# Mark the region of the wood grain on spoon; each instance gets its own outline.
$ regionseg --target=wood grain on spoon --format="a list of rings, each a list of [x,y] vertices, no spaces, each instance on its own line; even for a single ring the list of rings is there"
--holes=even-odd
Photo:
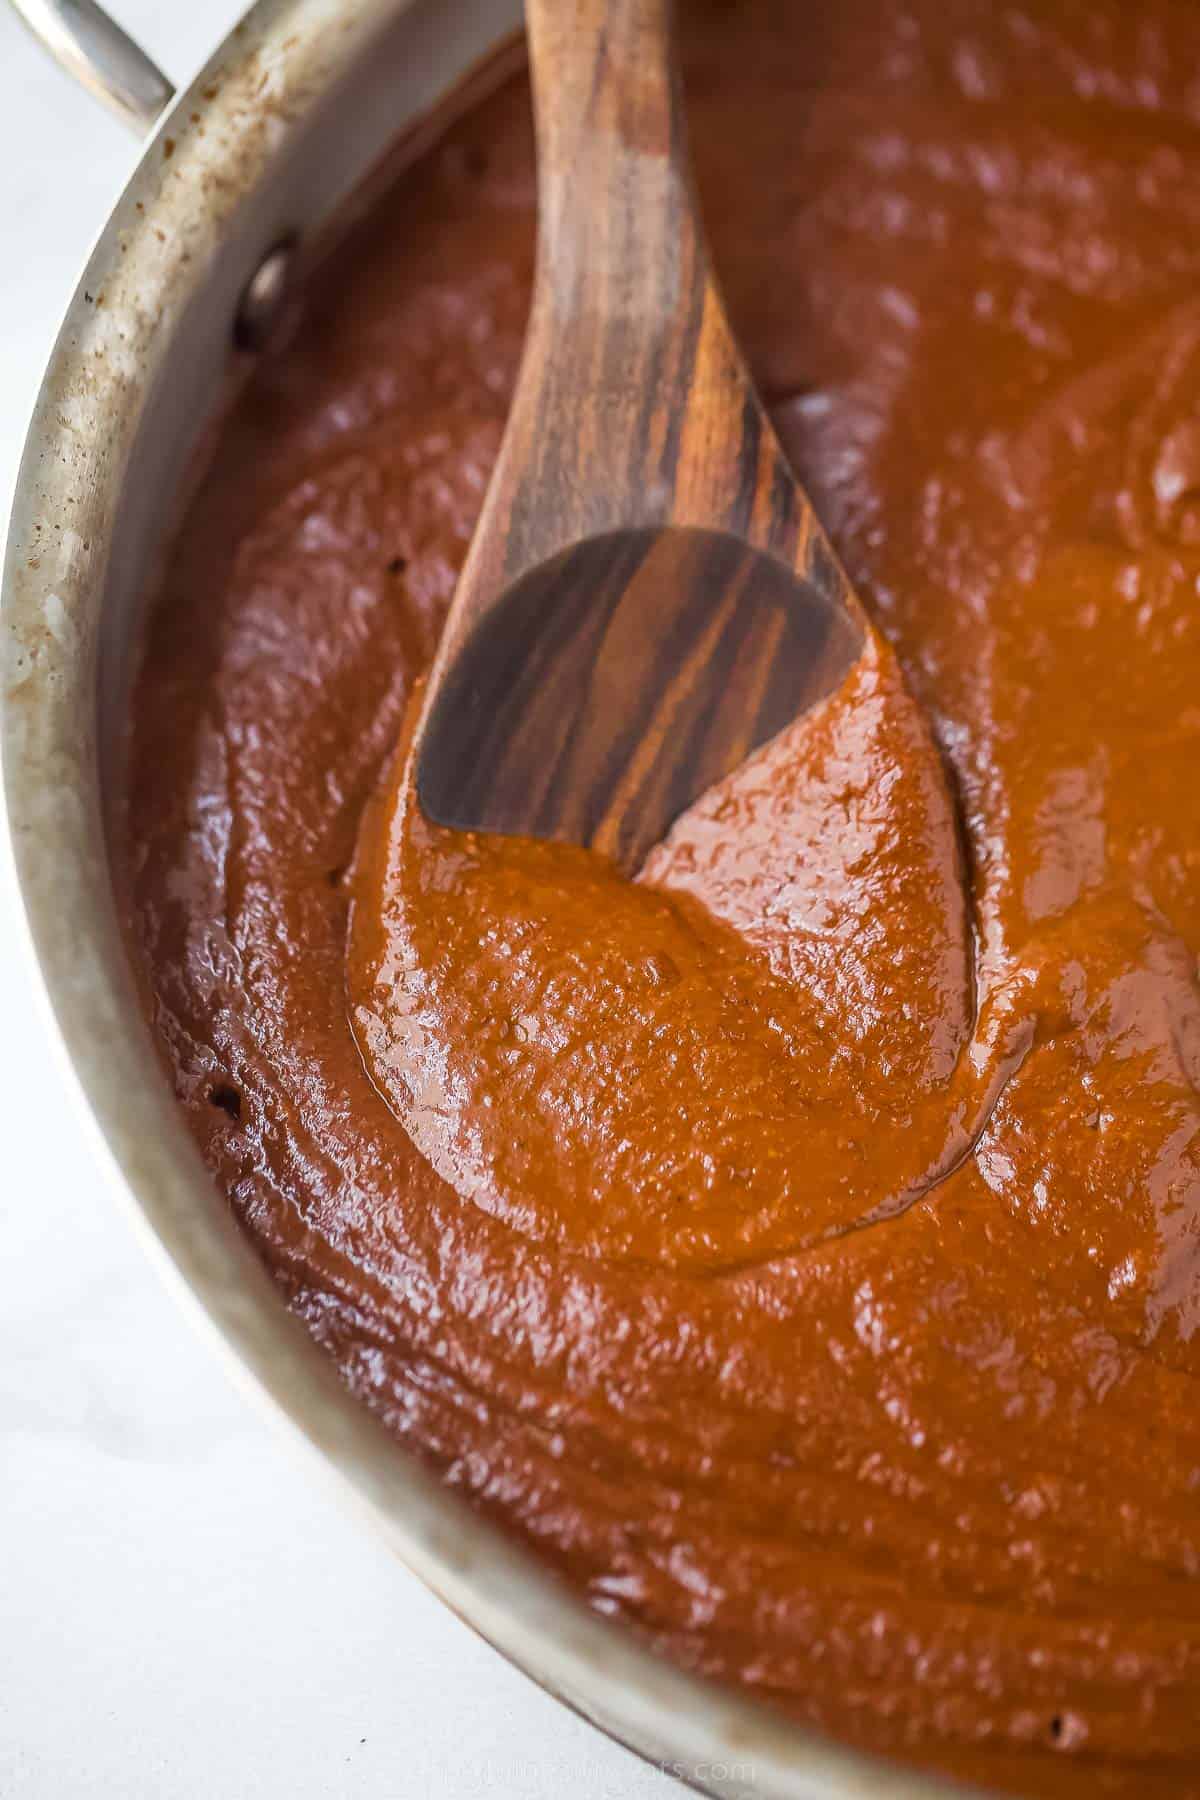
[[[704,242],[689,165],[670,0],[527,0],[540,164],[540,238],[535,292],[521,372],[503,446],[428,685],[413,750],[419,802],[434,822],[454,827],[561,839],[603,850],[630,873],[691,801],[842,680],[861,652],[867,628],[856,598],[783,454],[734,342]]]

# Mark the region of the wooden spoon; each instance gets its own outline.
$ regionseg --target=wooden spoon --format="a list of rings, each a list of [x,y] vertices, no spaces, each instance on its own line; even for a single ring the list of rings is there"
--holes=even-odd
[[[568,840],[606,852],[630,875],[685,807],[801,712],[838,687],[862,651],[868,629],[858,602],[786,460],[738,352],[708,257],[688,160],[671,0],[526,0],[540,161],[540,240],[529,333],[506,435],[426,691],[413,745],[418,798],[427,816],[445,826]]]

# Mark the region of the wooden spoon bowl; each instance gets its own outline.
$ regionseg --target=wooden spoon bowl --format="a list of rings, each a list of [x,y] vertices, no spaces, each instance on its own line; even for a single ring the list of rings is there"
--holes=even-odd
[[[426,815],[447,826],[568,839],[603,851],[631,874],[691,802],[838,683],[862,646],[845,608],[802,579],[784,562],[730,532],[687,526],[631,528],[586,539],[529,570],[480,618],[438,686],[425,730],[417,792]]]

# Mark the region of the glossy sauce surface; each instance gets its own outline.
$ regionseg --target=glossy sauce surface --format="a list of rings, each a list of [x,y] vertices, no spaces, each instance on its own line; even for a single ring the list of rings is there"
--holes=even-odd
[[[1028,1795],[1200,1796],[1200,782],[1200,16],[1188,0],[992,7],[973,0],[851,0],[813,20],[788,0],[696,1],[684,14],[692,125],[706,214],[735,324],[789,451],[884,638],[846,686],[691,810],[632,885],[587,853],[441,832],[402,805],[403,726],[469,541],[515,376],[532,268],[535,193],[527,94],[518,83],[475,111],[409,174],[311,297],[295,340],[263,363],[172,551],[135,706],[127,852],[133,919],[163,1053],[212,1170],[295,1310],[393,1432],[584,1593],[686,1667],[738,1684],[855,1743]],[[955,802],[916,752],[914,697],[935,727]]]

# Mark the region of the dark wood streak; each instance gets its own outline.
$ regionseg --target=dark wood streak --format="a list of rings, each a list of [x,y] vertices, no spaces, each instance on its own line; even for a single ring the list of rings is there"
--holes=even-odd
[[[668,0],[527,0],[539,140],[540,224],[537,276],[525,353],[505,439],[429,684],[416,742],[417,793],[428,816],[448,826],[568,839],[604,850],[630,871],[699,794],[841,681],[861,652],[868,627],[846,579],[789,467],[735,345],[698,222]]]

